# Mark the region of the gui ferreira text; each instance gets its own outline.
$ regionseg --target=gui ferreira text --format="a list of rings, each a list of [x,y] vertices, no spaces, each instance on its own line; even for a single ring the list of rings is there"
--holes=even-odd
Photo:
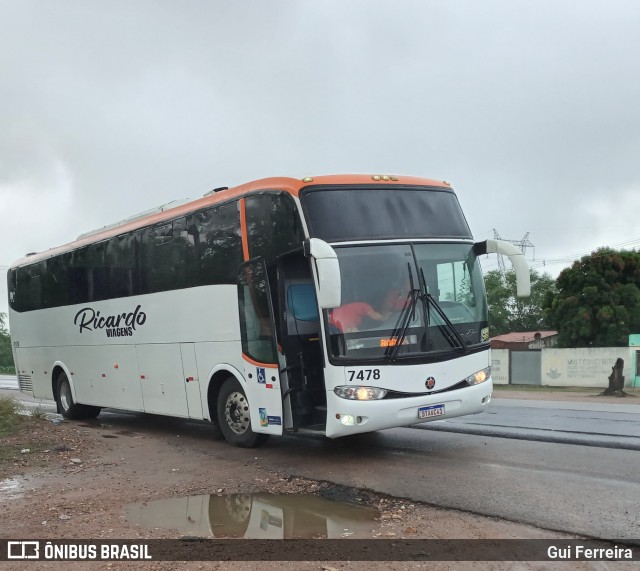
[[[552,560],[563,560],[586,561],[592,560],[605,561],[613,561],[634,560],[633,548],[615,545],[610,547],[597,547],[586,545],[574,544],[572,545],[550,545],[547,550],[548,557]]]

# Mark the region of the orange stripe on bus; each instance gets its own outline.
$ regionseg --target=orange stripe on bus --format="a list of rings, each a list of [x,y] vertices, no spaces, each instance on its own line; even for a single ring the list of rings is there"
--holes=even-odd
[[[275,364],[271,363],[272,364],[259,362],[254,360],[248,356],[246,354],[242,353],[242,358],[246,361],[258,367],[271,368],[277,369],[279,365]]]
[[[244,262],[250,260],[249,254],[248,239],[246,218],[245,199],[244,197],[239,200],[240,218],[240,223],[242,242],[242,246]]]

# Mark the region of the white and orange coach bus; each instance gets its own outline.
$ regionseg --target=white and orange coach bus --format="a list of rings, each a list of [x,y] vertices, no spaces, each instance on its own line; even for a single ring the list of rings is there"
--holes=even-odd
[[[512,244],[491,240],[475,244],[453,189],[445,182],[405,176],[340,175],[299,179],[268,178],[233,188],[217,189],[197,200],[171,204],[81,236],[69,244],[24,257],[9,267],[8,278],[11,335],[20,389],[36,397],[55,399],[60,413],[69,420],[97,416],[104,407],[212,421],[215,435],[237,446],[257,446],[269,436],[292,432],[315,432],[331,438],[482,412],[490,401],[492,390],[486,296],[478,256],[492,251],[508,255],[516,269],[520,294],[528,295],[529,273],[522,253]]]

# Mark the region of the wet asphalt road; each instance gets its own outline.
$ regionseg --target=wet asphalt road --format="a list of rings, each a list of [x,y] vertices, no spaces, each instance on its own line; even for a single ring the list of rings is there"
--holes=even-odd
[[[15,376],[0,375],[0,389],[18,389],[18,384],[17,380]]]
[[[273,438],[259,450],[250,451],[232,448],[223,443],[212,442],[212,451],[238,460],[239,470],[248,459],[259,463],[264,467],[294,475],[368,489],[429,504],[525,523],[548,529],[601,538],[640,540],[640,405],[507,400],[498,398],[493,401],[487,413],[409,428],[396,429],[331,441],[324,438],[296,436]],[[104,411],[100,418],[114,425],[121,423],[139,431],[160,432],[180,430],[181,437],[204,438],[207,429],[201,422],[172,421],[169,427],[162,417]],[[11,394],[21,399],[23,395],[14,390],[0,390],[0,395]],[[0,389],[7,384],[0,376]]]

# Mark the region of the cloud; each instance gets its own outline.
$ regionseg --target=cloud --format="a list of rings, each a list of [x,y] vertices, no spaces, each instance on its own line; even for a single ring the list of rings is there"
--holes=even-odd
[[[506,237],[519,238],[529,231],[538,256],[554,257],[636,237],[634,190],[640,187],[637,159],[640,154],[640,4],[634,1],[559,0],[552,2],[373,0],[183,1],[38,1],[4,2],[0,30],[0,177],[5,240],[1,249],[0,266],[32,249],[41,250],[68,240],[78,234],[177,198],[199,196],[213,187],[237,184],[268,175],[302,176],[339,172],[383,172],[421,175],[452,180],[477,239],[489,237],[494,226]],[[39,216],[38,232],[24,233],[24,217],[42,203],[57,216]],[[612,204],[618,204],[615,226],[608,224]]]

